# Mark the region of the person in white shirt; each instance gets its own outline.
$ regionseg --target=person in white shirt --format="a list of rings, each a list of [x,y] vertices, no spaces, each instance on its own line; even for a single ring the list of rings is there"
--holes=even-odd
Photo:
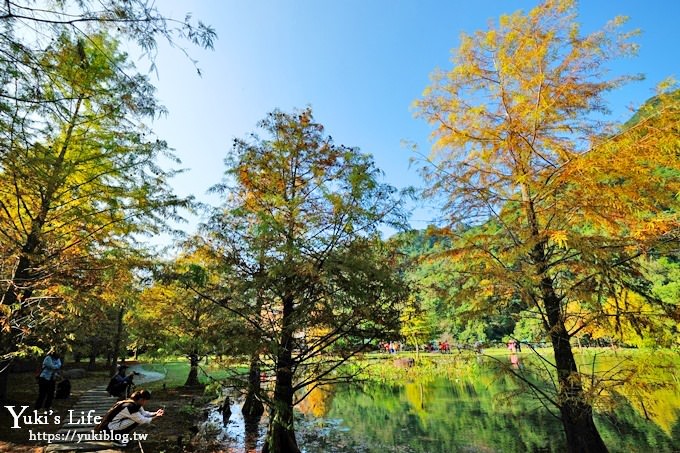
[[[162,408],[152,412],[146,411],[143,406],[151,399],[151,393],[147,390],[141,389],[131,394],[129,399],[118,402],[109,412],[106,416],[112,417],[110,422],[106,425],[106,429],[111,432],[115,446],[126,446],[129,438],[129,433],[134,430],[137,426],[150,423],[154,418],[163,416],[164,412]]]
[[[56,349],[52,348],[48,353],[43,362],[40,374],[38,380],[38,397],[34,406],[34,409],[38,410],[42,408],[46,409],[50,409],[55,392],[57,372],[62,366],[60,355]]]

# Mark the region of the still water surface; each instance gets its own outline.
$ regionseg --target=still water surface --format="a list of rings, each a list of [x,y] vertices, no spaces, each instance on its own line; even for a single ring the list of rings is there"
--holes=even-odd
[[[519,389],[511,378],[482,367],[463,377],[413,380],[409,382],[339,386],[325,390],[315,390],[300,406],[296,427],[298,442],[305,453],[393,452],[398,453],[505,452],[564,452],[564,438],[561,423],[538,401]],[[656,393],[663,401],[652,401],[655,392],[643,394],[647,402],[637,400],[635,405],[625,401],[617,405],[615,411],[596,415],[596,423],[611,452],[680,452],[680,403],[676,388]],[[247,434],[238,405],[234,404],[229,424],[217,431],[222,444],[229,451],[260,451],[266,430],[266,417]],[[210,415],[217,425],[221,422],[220,414],[214,413]]]

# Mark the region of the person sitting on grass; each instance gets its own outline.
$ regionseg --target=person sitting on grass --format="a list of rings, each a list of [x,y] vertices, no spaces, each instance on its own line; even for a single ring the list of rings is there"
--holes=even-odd
[[[142,389],[131,394],[129,399],[117,402],[104,416],[97,428],[98,431],[110,431],[114,446],[123,447],[127,446],[129,435],[137,426],[150,423],[153,419],[164,415],[164,409],[159,409],[154,412],[149,412],[144,409],[144,405],[151,399],[151,395],[148,390]]]

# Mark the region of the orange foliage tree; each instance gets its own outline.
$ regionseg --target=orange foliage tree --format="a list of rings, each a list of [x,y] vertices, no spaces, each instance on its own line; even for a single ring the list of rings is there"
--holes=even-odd
[[[526,311],[539,316],[555,353],[556,395],[547,398],[558,408],[570,452],[607,451],[594,423],[592,413],[595,392],[588,392],[587,384],[574,359],[569,339],[592,321],[611,316],[639,316],[639,309],[628,314],[623,303],[612,313],[610,299],[620,297],[622,288],[649,296],[640,258],[653,249],[658,253],[677,238],[678,148],[678,102],[663,89],[653,110],[626,128],[606,123],[605,93],[636,77],[607,78],[605,63],[610,59],[636,52],[630,34],[620,31],[625,19],[616,17],[601,30],[583,37],[575,20],[575,2],[568,0],[548,0],[530,11],[501,16],[498,26],[463,37],[453,59],[453,69],[435,73],[430,87],[416,104],[419,115],[434,125],[434,145],[423,172],[429,184],[427,194],[445,197],[444,211],[450,216],[450,225],[439,231],[453,239],[454,246],[446,255],[465,264],[453,283],[462,288],[457,297],[475,300],[475,310],[497,311],[519,296]],[[664,307],[669,313],[676,307]]]
[[[275,380],[273,395],[262,391],[259,397],[271,408],[268,434],[262,452],[292,453],[299,450],[295,436],[293,408],[316,387],[351,380],[354,375],[341,367],[346,361],[375,344],[379,339],[394,337],[398,331],[400,309],[407,295],[407,288],[397,268],[397,254],[379,238],[378,227],[390,221],[396,226],[401,222],[400,205],[391,187],[379,182],[379,173],[370,156],[354,148],[335,144],[314,119],[310,108],[292,113],[273,111],[259,125],[267,136],[235,140],[225,183],[215,187],[226,198],[205,227],[205,232],[226,277],[219,302],[257,334],[257,353],[269,358]]]

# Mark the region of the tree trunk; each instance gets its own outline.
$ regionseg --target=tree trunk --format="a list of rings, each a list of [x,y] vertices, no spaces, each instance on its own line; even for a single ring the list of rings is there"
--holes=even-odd
[[[0,304],[5,305],[9,311],[7,315],[7,325],[12,327],[13,321],[22,317],[27,307],[25,301],[29,299],[32,293],[31,283],[34,278],[30,268],[31,264],[27,255],[39,247],[37,236],[31,233],[28,237],[12,277],[0,300]],[[7,386],[9,369],[12,363],[14,353],[18,350],[19,338],[22,334],[20,328],[11,327],[7,330],[0,331],[0,355],[10,358],[0,362],[0,401],[5,401],[7,397]]]
[[[276,385],[274,395],[274,402],[273,413],[269,424],[269,428],[262,453],[299,453],[300,451],[296,441],[294,427],[293,408],[292,374],[289,370],[278,369],[276,377]],[[278,354],[280,360],[284,354],[290,356],[290,352]]]
[[[252,419],[245,419],[245,437],[244,444],[246,452],[256,451],[257,445],[259,438],[260,434],[259,427],[259,421]]]
[[[200,358],[198,354],[194,352],[194,353],[189,354],[190,370],[186,381],[184,386],[189,387],[196,387],[200,386],[200,382],[198,378],[198,367]]]
[[[97,354],[95,350],[91,351],[89,355],[89,359],[87,369],[91,371],[96,369],[96,358]]]
[[[262,453],[301,453],[295,439],[295,433],[292,424],[292,415],[291,413],[290,422],[285,422],[282,418],[274,418],[270,423],[265,444],[263,445]],[[290,423],[290,428],[286,427],[286,425]]]
[[[67,131],[47,184],[44,191],[41,195],[41,205],[36,217],[31,220],[30,231],[22,247],[17,264],[11,279],[0,300],[0,304],[10,307],[9,321],[20,319],[24,316],[27,308],[27,300],[31,297],[33,289],[32,285],[44,277],[35,272],[36,263],[31,258],[41,249],[41,235],[52,205],[54,195],[61,182],[59,177],[62,171],[64,161],[76,123],[76,119],[82,105],[83,98],[79,96],[72,113]],[[13,328],[8,331],[3,330],[0,334],[0,355],[11,358],[10,360],[0,362],[0,400],[5,400],[7,393],[7,373],[12,360],[13,353],[17,351],[20,337],[24,335],[22,328],[27,326],[21,324],[18,329]],[[13,325],[10,321],[8,325]]]
[[[117,372],[116,368],[120,354],[122,338],[123,330],[123,319],[125,311],[124,307],[121,306],[118,313],[117,320],[117,329],[115,334],[112,355],[112,359],[110,364],[112,372],[115,373]]]
[[[259,421],[265,410],[264,405],[260,399],[261,385],[261,376],[259,351],[256,350],[251,353],[247,392],[245,400],[241,410],[246,422],[247,437],[250,430],[251,437],[254,430],[256,434]],[[265,270],[263,262],[265,257],[261,254],[259,255],[257,276],[264,275]],[[256,312],[262,314],[263,298],[262,294],[258,292]]]
[[[243,416],[247,419],[259,419],[264,412],[264,406],[258,397],[261,387],[260,378],[259,357],[257,353],[253,353],[251,357],[247,393],[242,409]]]
[[[522,183],[521,190],[526,219],[530,229],[532,238],[536,241],[529,254],[536,271],[536,276],[540,282],[540,297],[547,317],[545,326],[552,342],[559,388],[557,401],[567,442],[567,452],[572,453],[599,453],[608,451],[594,423],[592,407],[586,399],[583,389],[581,376],[578,371],[571,346],[569,334],[564,324],[564,318],[561,304],[562,300],[556,293],[553,280],[549,273],[549,261],[546,255],[546,240],[540,233],[539,222],[529,187]]]
[[[550,336],[553,347],[559,385],[558,402],[567,442],[567,452],[572,453],[599,453],[608,451],[594,423],[592,406],[587,402],[583,390],[582,381],[574,357],[568,333],[561,318],[560,313],[559,301],[555,294],[550,280],[546,277],[543,282],[544,292],[544,301],[550,326]]]
[[[276,364],[276,381],[273,400],[273,413],[270,419],[269,427],[262,453],[300,453],[295,437],[293,411],[293,363],[292,359],[293,329],[291,322],[293,311],[293,299],[291,295],[283,298],[282,326]]]

